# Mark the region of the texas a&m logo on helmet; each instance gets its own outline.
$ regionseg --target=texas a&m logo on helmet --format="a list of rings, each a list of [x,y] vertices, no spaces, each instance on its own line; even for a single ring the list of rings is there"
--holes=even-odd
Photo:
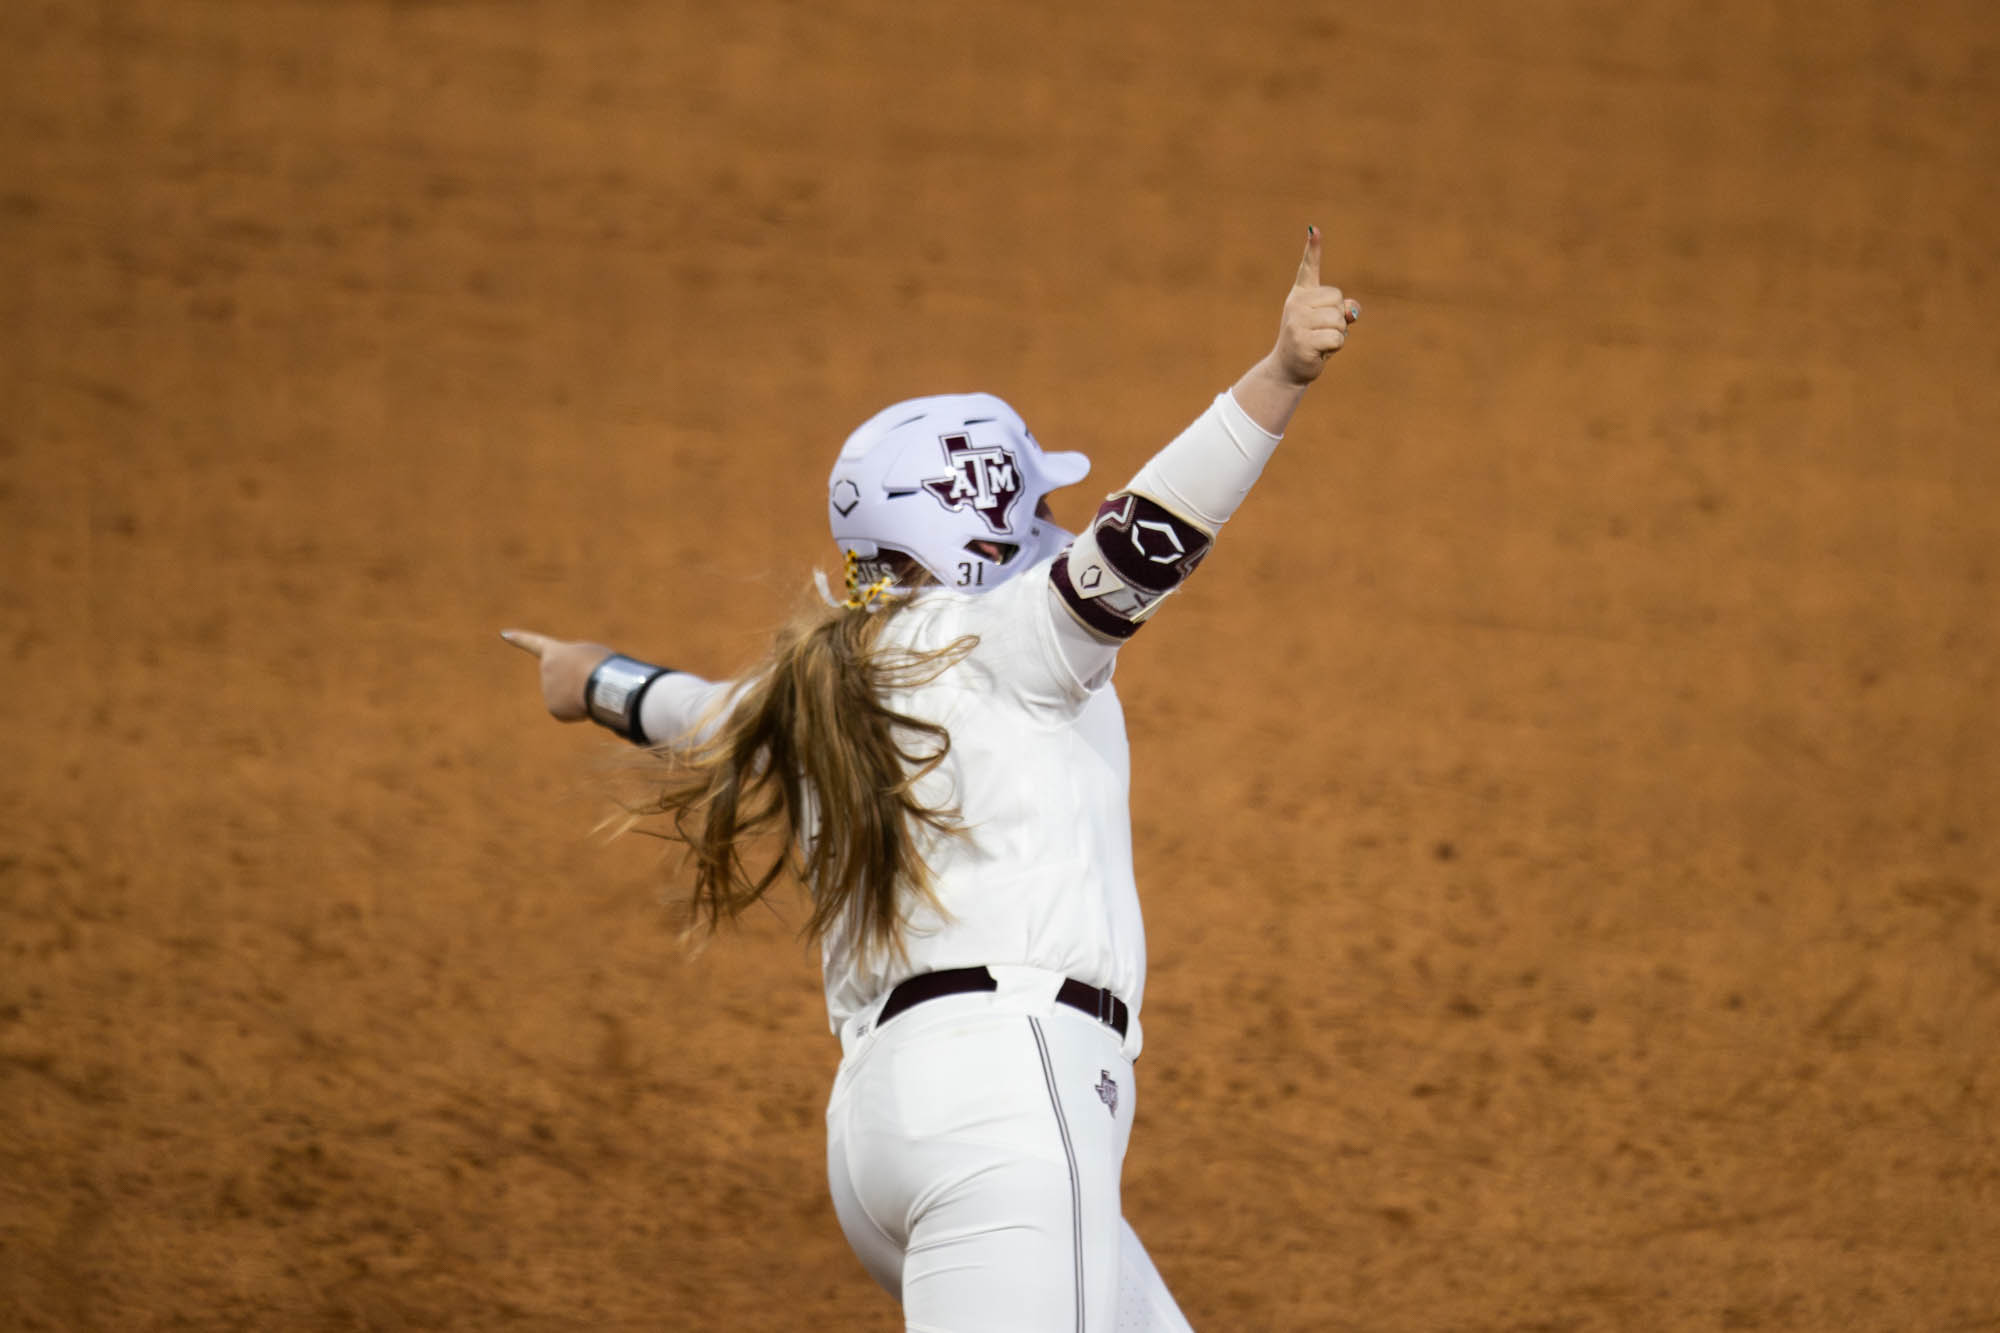
[[[1008,514],[1022,490],[1021,477],[1013,452],[1002,446],[975,447],[968,434],[952,434],[939,437],[951,470],[946,476],[924,479],[921,486],[949,510],[971,509],[995,535],[1009,534]]]
[[[1088,459],[1079,452],[1044,452],[1016,411],[993,394],[933,395],[897,403],[877,413],[848,436],[829,476],[828,517],[832,537],[857,562],[884,559],[884,552],[913,563],[936,584],[972,592],[987,590],[1059,552],[1071,537],[1038,507],[1054,489],[1082,479],[1090,469]]]

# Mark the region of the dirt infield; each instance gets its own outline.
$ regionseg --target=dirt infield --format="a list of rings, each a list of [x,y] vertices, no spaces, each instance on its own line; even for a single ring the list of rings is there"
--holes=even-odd
[[[1109,489],[1267,345],[1305,222],[1328,229],[1328,272],[1367,304],[1364,324],[1214,560],[1122,662],[1153,966],[1127,1209],[1198,1328],[1378,1330],[2000,1329],[2000,333],[1999,12],[1982,0],[1377,2],[1297,7],[993,5],[11,0],[0,8],[0,737],[0,1327],[11,1329],[890,1329],[897,1315],[845,1249],[824,1192],[820,1111],[837,1055],[794,911],[687,960],[659,910],[653,848],[589,841],[600,737],[548,723],[502,624],[595,638],[713,675],[748,663],[823,554],[823,470],[843,433],[894,397],[975,386],[1006,394],[1050,446],[1089,448]]]

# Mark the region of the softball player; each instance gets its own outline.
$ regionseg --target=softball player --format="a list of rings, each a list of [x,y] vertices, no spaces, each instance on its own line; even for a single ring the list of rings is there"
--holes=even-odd
[[[1120,1175],[1134,1113],[1146,956],[1130,846],[1127,737],[1111,677],[1117,653],[1201,561],[1274,450],[1298,403],[1361,312],[1320,277],[1320,235],[1311,228],[1275,346],[1071,536],[1053,524],[1043,497],[1087,474],[1083,455],[1043,452],[1011,407],[987,394],[940,396],[896,404],[862,425],[843,446],[829,480],[829,520],[846,565],[846,594],[782,630],[771,658],[735,682],[712,682],[581,643],[510,629],[503,637],[538,656],[545,704],[559,720],[593,719],[658,755],[659,795],[647,812],[667,816],[692,852],[691,921],[710,930],[760,898],[789,864],[809,890],[831,1023],[844,1052],[827,1111],[829,1182],[841,1227],[866,1269],[901,1302],[909,1330],[1169,1330],[1189,1327],[1120,1211]],[[774,864],[748,859],[767,832],[789,850]]]

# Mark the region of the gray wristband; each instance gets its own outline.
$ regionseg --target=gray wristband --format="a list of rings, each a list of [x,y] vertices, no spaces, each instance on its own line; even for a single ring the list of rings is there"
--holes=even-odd
[[[649,744],[640,721],[640,707],[645,694],[654,681],[672,670],[613,653],[596,667],[587,681],[585,692],[586,707],[592,720],[636,744]]]

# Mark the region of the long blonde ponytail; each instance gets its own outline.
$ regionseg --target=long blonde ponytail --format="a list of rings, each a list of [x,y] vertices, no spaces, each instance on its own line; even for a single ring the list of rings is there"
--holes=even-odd
[[[926,654],[880,646],[883,631],[908,605],[900,599],[867,606],[815,606],[794,616],[779,632],[770,661],[753,675],[706,738],[684,748],[659,749],[653,794],[633,810],[634,817],[666,816],[665,836],[687,845],[693,878],[685,899],[688,934],[704,938],[758,902],[790,867],[811,895],[812,911],[803,933],[818,941],[844,919],[861,949],[902,955],[902,927],[914,902],[936,903],[921,846],[925,834],[959,835],[955,810],[927,808],[913,794],[916,784],[945,760],[951,740],[944,727],[893,711],[884,701],[891,692],[928,682],[961,660],[975,643],[967,638]],[[768,862],[755,855],[760,843],[768,850]]]

